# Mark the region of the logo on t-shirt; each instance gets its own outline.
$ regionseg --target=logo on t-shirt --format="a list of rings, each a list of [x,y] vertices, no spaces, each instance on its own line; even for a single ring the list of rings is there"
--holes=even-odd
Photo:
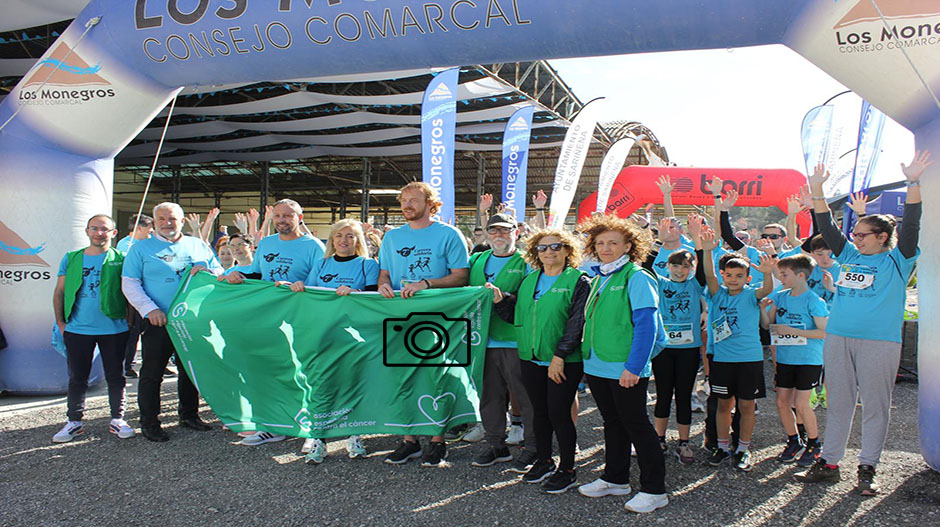
[[[401,256],[404,257],[408,257],[414,250],[416,246],[413,246],[409,247],[404,247],[396,252]]]
[[[285,279],[289,278],[289,273],[290,267],[286,265],[282,265],[272,269],[269,272],[269,280],[274,281],[278,279]]]
[[[264,260],[269,263],[279,256],[279,253],[270,253],[263,255]]]
[[[777,316],[782,317],[786,316],[787,312],[788,312],[787,309],[786,309],[782,307],[778,307],[776,311]]]
[[[666,268],[667,264],[667,262],[665,261],[659,261],[654,264],[657,268],[662,269]]]
[[[676,291],[668,288],[664,288],[663,291],[663,295],[668,299],[673,297],[676,293]]]
[[[429,272],[431,271],[430,264],[430,257],[421,257],[423,258],[418,258],[415,262],[411,263],[408,268],[410,273],[414,274],[415,270],[423,270]]]
[[[669,308],[670,315],[675,316],[676,312],[687,313],[690,311],[690,300],[683,300],[671,304]]]
[[[166,263],[172,263],[175,259],[175,254],[171,253],[160,255],[155,256]]]
[[[331,282],[334,279],[338,276],[338,273],[332,273],[334,274],[330,274],[322,275],[319,277],[322,282],[327,283]]]

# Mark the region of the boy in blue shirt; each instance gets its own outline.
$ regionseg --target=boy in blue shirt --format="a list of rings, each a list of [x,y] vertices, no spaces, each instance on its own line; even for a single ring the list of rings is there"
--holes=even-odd
[[[784,450],[776,459],[783,463],[792,463],[799,455],[798,465],[811,466],[820,455],[817,422],[809,403],[811,390],[819,384],[823,362],[823,342],[829,314],[825,302],[808,287],[807,278],[812,275],[815,262],[807,255],[794,255],[780,260],[777,265],[779,278],[783,284],[784,289],[773,293],[762,302],[761,321],[763,326],[769,329],[775,350],[775,378],[778,412],[788,439]],[[798,433],[793,408],[806,429],[807,441],[803,444]]]
[[[736,468],[746,472],[751,468],[749,447],[755,423],[755,399],[764,396],[763,353],[758,330],[760,315],[758,302],[773,290],[773,259],[763,254],[757,268],[764,276],[762,287],[747,286],[750,281],[748,261],[735,255],[724,255],[718,264],[725,285],[719,285],[711,258],[702,258],[708,290],[705,295],[708,305],[708,339],[713,351],[713,361],[710,367],[711,391],[720,399],[716,418],[718,446],[709,458],[708,463],[716,467],[731,456],[730,437],[731,413],[736,404],[741,416],[741,427],[737,450],[734,455]],[[701,235],[703,251],[712,251],[716,243],[714,230],[709,229]]]

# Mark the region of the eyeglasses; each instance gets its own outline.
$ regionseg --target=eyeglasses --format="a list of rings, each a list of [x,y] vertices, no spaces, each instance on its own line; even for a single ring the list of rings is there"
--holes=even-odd
[[[246,243],[229,243],[228,245],[232,248],[245,248],[250,246]]]
[[[880,234],[879,233],[873,232],[861,232],[853,231],[852,234],[853,239],[861,240],[863,241],[867,236]]]
[[[86,228],[92,232],[97,232],[104,233],[109,232],[113,230],[112,228],[102,227],[90,227],[92,226]]]
[[[559,252],[563,247],[567,247],[562,243],[553,243],[551,244],[542,244],[536,245],[536,250],[541,253],[546,251],[546,250],[550,249],[554,252]]]
[[[760,237],[762,239],[773,239],[775,240],[783,237],[783,235],[779,234],[762,233]]]
[[[500,234],[507,235],[512,232],[512,228],[500,227],[493,227],[488,229],[487,228],[487,233],[491,235]]]

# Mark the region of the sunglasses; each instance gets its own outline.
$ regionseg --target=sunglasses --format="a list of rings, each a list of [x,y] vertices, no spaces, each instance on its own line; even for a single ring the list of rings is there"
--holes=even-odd
[[[783,235],[779,234],[774,234],[764,233],[759,237],[762,239],[778,239],[783,237]]]
[[[536,245],[536,250],[541,253],[546,251],[546,250],[550,249],[554,252],[559,252],[563,247],[567,247],[562,243],[553,243],[551,244],[542,244]]]
[[[512,228],[500,227],[492,227],[487,230],[488,233],[492,235],[500,234],[507,235],[512,232]]]
[[[873,232],[852,232],[852,235],[853,239],[862,240],[864,240],[867,236],[880,234],[879,233]]]

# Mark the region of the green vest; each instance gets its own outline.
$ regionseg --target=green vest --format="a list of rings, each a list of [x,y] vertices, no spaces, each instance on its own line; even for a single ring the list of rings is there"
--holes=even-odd
[[[585,323],[582,341],[582,357],[587,358],[590,354],[592,347],[597,358],[606,362],[626,362],[629,357],[633,334],[632,313],[628,292],[628,284],[631,277],[638,272],[644,272],[643,268],[632,262],[629,262],[609,277],[599,276],[594,277],[585,310]],[[605,279],[607,284],[602,294],[597,294]]]
[[[121,319],[126,317],[126,309],[127,303],[121,288],[121,278],[124,259],[124,254],[110,247],[102,264],[100,276],[99,292],[100,306],[102,313],[113,319]],[[82,269],[84,248],[68,253],[64,287],[64,317],[67,322],[74,306],[75,300],[83,282]]]
[[[571,267],[566,267],[553,286],[551,290],[544,293],[538,300],[534,299],[535,289],[542,271],[535,271],[528,274],[519,287],[517,302],[515,308],[515,326],[520,360],[529,360],[550,361],[554,355],[558,342],[564,334],[576,285],[583,272]],[[571,353],[565,360],[569,362],[579,362],[583,359],[578,353]]]
[[[516,293],[526,274],[526,265],[521,252],[516,251],[509,259],[499,273],[490,281],[503,292]],[[486,283],[485,270],[486,263],[492,254],[492,249],[471,255],[470,264],[469,286],[481,286]],[[491,314],[491,319],[489,329],[489,337],[495,340],[510,342],[515,342],[516,336],[514,327],[500,318],[494,310]]]

